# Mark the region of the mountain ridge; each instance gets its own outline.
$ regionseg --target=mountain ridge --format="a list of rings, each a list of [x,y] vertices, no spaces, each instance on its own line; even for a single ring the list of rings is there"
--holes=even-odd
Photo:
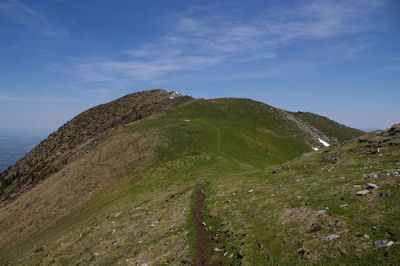
[[[273,264],[327,263],[333,259],[338,263],[383,262],[385,256],[374,249],[372,243],[357,236],[359,231],[369,235],[372,241],[396,241],[399,228],[396,219],[397,186],[396,165],[400,165],[398,125],[389,130],[364,134],[357,130],[344,128],[335,122],[313,114],[299,114],[295,121],[319,132],[314,136],[287,117],[287,113],[269,105],[247,99],[223,98],[205,100],[176,95],[169,99],[171,93],[163,92],[163,99],[174,100],[174,105],[146,117],[108,128],[89,149],[82,149],[58,171],[50,175],[12,199],[3,198],[0,208],[0,263],[21,264],[114,264],[147,265],[168,263],[173,265],[194,264],[199,261],[217,261],[224,265],[261,265],[266,262]],[[356,194],[364,182],[375,182],[379,188],[362,197]],[[331,146],[325,147],[318,139],[324,135],[328,136]],[[390,261],[394,261],[398,250],[396,245],[390,251]],[[340,235],[339,239],[332,242],[324,239],[332,235]],[[199,235],[207,231],[207,241],[199,242]],[[379,179],[370,180],[366,176],[375,171]],[[360,256],[341,255],[342,250]],[[380,193],[389,194],[381,198]]]
[[[129,94],[107,104],[101,104],[81,113],[62,126],[56,131],[51,134],[23,158],[0,174],[1,189],[0,196],[2,200],[4,196],[12,198],[30,187],[39,181],[58,171],[70,160],[79,155],[79,150],[86,150],[97,143],[97,139],[109,129],[153,115],[163,111],[180,101],[190,100],[188,97],[182,97],[176,98],[172,96],[175,92],[169,92],[159,89]]]

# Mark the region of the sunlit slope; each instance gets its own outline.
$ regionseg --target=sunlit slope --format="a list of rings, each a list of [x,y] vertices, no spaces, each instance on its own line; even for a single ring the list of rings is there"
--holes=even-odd
[[[126,263],[134,265],[143,263],[156,264],[168,263],[172,264],[189,263],[196,261],[194,251],[196,236],[193,229],[191,205],[193,200],[193,190],[196,185],[206,183],[206,208],[210,215],[206,222],[217,229],[222,221],[233,233],[220,236],[219,245],[230,254],[222,259],[225,264],[253,263],[270,256],[263,250],[251,249],[256,243],[254,236],[261,233],[260,244],[265,248],[271,240],[268,236],[279,232],[263,226],[271,223],[269,213],[256,212],[259,206],[272,203],[262,212],[271,211],[274,205],[287,207],[290,197],[282,198],[278,202],[268,194],[262,193],[260,198],[251,198],[259,193],[259,188],[269,189],[278,184],[269,168],[289,161],[311,150],[310,139],[279,110],[265,104],[243,99],[219,99],[215,100],[193,100],[169,110],[165,113],[115,128],[100,138],[95,146],[59,171],[0,210],[1,249],[0,254],[1,262],[31,264],[35,263],[56,264],[88,263],[95,264]],[[233,193],[238,196],[237,202],[230,198]],[[291,185],[298,184],[290,178]],[[290,261],[298,255],[289,256]],[[272,261],[279,261],[275,255]],[[275,212],[283,211],[276,207]]]
[[[209,186],[208,202],[211,218],[223,221],[216,226],[223,235],[225,246],[233,248],[228,251],[239,255],[240,261],[247,265],[305,264],[328,265],[398,265],[400,261],[400,246],[398,241],[400,233],[400,124],[380,133],[372,133],[337,146],[306,154],[279,167],[268,168],[264,171],[245,172],[240,175],[222,175]],[[357,193],[365,190],[368,186],[367,193]]]

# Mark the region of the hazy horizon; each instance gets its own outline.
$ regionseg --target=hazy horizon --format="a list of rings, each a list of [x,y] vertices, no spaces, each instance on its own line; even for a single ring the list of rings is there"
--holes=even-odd
[[[39,1],[0,0],[0,131],[50,133],[84,110],[132,92],[158,88],[177,90],[187,95],[206,98],[229,97],[251,98],[290,111],[307,111],[322,115],[349,126],[361,129],[382,129],[400,121],[400,109],[397,104],[400,97],[400,4],[395,0],[377,1],[250,1],[201,1],[122,1],[117,4],[113,1],[89,2],[43,0]]]

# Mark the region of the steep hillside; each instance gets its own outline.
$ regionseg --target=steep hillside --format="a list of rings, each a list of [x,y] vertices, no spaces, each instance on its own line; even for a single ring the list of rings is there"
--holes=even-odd
[[[308,125],[317,128],[322,132],[327,135],[331,136],[335,136],[334,140],[336,143],[355,138],[363,133],[361,130],[354,129],[350,129],[344,125],[340,124],[325,117],[321,116],[308,112],[295,112],[297,113],[292,113],[296,118],[300,119]]]
[[[108,129],[144,118],[162,112],[170,107],[190,99],[186,97],[176,97],[174,92],[170,93],[164,90],[152,90],[143,92],[130,94],[107,104],[100,105],[90,109],[82,113],[64,125],[36,147],[22,159],[13,166],[2,173],[0,177],[0,193],[2,202],[7,198],[14,198],[24,191],[28,190],[35,184],[60,170],[66,164],[82,153],[87,152],[92,147],[97,144],[98,140]]]
[[[306,125],[299,117],[294,121],[289,113],[264,104],[244,99],[189,100],[185,98],[171,108],[139,120],[108,129],[96,143],[70,160],[60,169],[0,208],[0,264],[83,264],[102,265],[119,264],[142,265],[213,263],[231,265],[297,264],[307,260],[312,263],[325,263],[335,259],[339,262],[361,262],[384,261],[384,253],[375,255],[372,240],[385,232],[375,235],[366,230],[370,223],[362,224],[364,204],[369,203],[369,212],[376,226],[397,234],[398,226],[395,219],[397,205],[391,203],[396,200],[396,186],[385,188],[390,193],[383,203],[371,201],[371,195],[358,199],[354,190],[346,194],[353,184],[366,180],[362,175],[378,168],[392,171],[399,160],[397,130],[381,133],[383,139],[375,140],[375,135],[324,149],[318,138],[328,141],[341,138],[326,131],[317,123]],[[358,227],[371,237],[354,258],[353,251],[359,248],[353,240],[351,230]],[[333,242],[324,240],[336,227],[328,223],[340,220],[340,237]],[[345,209],[336,206],[342,192],[350,213],[337,212]],[[390,252],[388,261],[393,262],[399,248],[383,249]],[[317,221],[321,228],[309,235],[308,226]],[[393,210],[383,217],[378,205]],[[352,129],[340,128],[342,136],[351,135]],[[371,168],[364,169],[365,160],[371,161]],[[329,212],[323,211],[319,220],[319,209],[329,207]],[[319,147],[320,151],[312,151],[312,147]]]

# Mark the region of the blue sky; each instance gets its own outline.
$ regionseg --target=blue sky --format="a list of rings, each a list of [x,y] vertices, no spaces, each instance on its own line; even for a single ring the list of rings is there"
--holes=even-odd
[[[311,111],[357,128],[385,128],[400,120],[400,3],[394,0],[336,1],[152,1],[94,1],[50,0],[44,1],[0,0],[0,131],[14,130],[49,133],[83,110],[131,92],[155,88],[174,90],[196,97],[248,97],[292,111]]]

